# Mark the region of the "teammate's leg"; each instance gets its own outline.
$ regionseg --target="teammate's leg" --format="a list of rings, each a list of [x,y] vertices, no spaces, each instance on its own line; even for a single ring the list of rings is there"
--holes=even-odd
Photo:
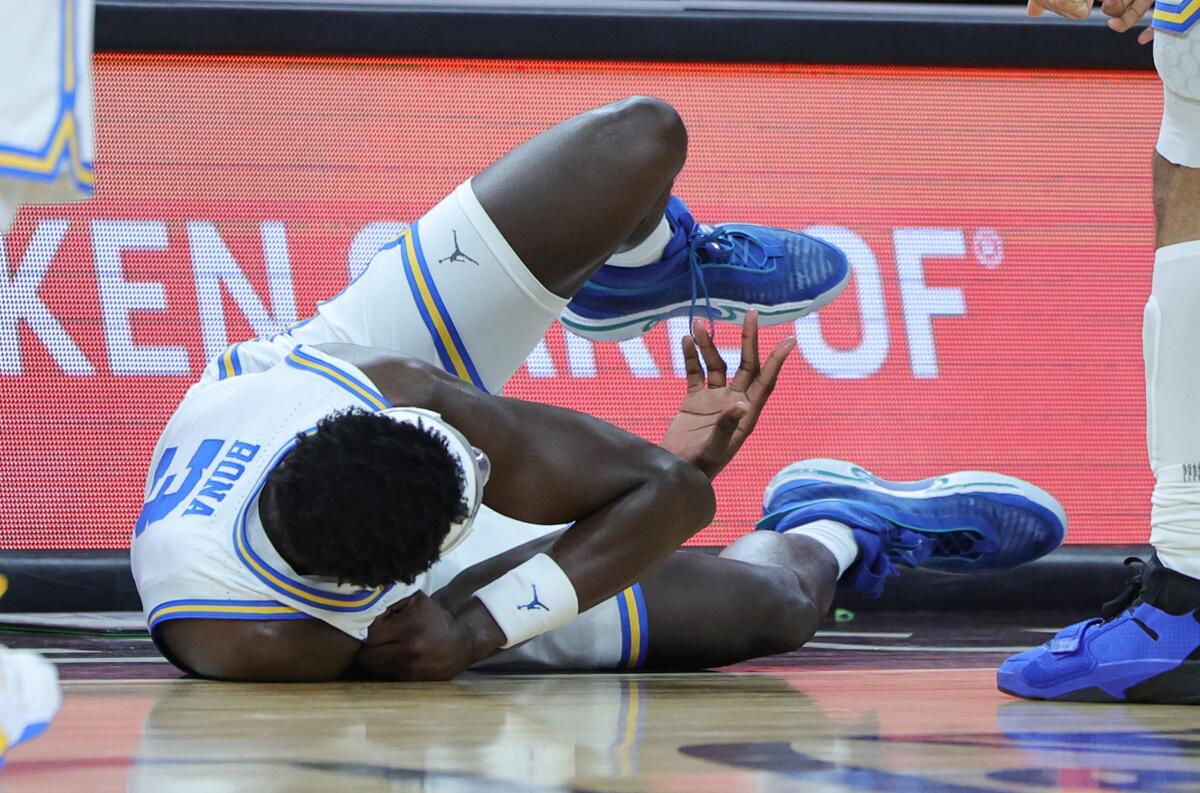
[[[1200,580],[1200,423],[1195,416],[1200,406],[1200,368],[1195,360],[1194,345],[1200,337],[1200,169],[1172,163],[1156,152],[1154,166],[1154,183],[1157,224],[1157,249],[1152,290],[1145,312],[1144,339],[1147,386],[1147,441],[1151,466],[1156,476],[1151,517],[1151,542],[1160,561],[1169,569]]]
[[[1156,552],[1149,562],[1135,564],[1126,598],[1107,605],[1101,618],[1066,627],[1050,644],[1011,657],[998,670],[998,686],[1006,692],[1030,698],[1175,703],[1200,703],[1200,492],[1200,371],[1194,349],[1200,337],[1200,156],[1200,80],[1194,76],[1200,61],[1200,27],[1194,18],[1190,31],[1155,30],[1155,62],[1164,84],[1164,114],[1153,165],[1157,247],[1151,294],[1144,312],[1143,345],[1146,380],[1147,445],[1155,482],[1152,498],[1150,541]]]

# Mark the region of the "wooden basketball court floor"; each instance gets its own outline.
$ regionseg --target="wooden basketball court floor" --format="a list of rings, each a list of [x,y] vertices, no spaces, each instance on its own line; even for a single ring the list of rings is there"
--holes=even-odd
[[[0,778],[0,793],[67,791],[254,791],[407,791],[461,793],[557,792],[764,793],[779,791],[901,791],[917,793],[1081,790],[1200,791],[1200,708],[1034,703],[1011,699],[994,688],[994,669],[1005,655],[1042,641],[1069,616],[1024,613],[1012,616],[863,614],[847,624],[830,624],[801,652],[710,672],[691,674],[468,675],[449,683],[402,684],[244,685],[187,680],[163,662],[143,634],[99,636],[4,632],[0,642],[39,649],[58,663],[65,696],[62,712],[44,737],[12,750]]]

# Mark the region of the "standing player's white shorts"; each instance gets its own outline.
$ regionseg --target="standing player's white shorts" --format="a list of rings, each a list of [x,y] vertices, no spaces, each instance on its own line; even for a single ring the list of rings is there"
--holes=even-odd
[[[498,393],[559,315],[567,300],[548,291],[528,270],[483,209],[467,181],[393,242],[381,249],[364,272],[337,296],[319,305],[316,316],[275,337],[234,344],[211,362],[180,408],[229,379],[268,371],[286,361],[298,346],[344,343],[388,349],[435,364],[488,392]],[[635,668],[645,661],[648,634],[641,585],[634,585],[557,629],[488,659],[481,666],[572,669]],[[437,591],[470,566],[563,527],[534,525],[513,520],[483,507],[467,540],[432,567],[419,587],[427,592]],[[381,598],[373,608],[351,613],[327,613],[306,602],[284,599],[290,607],[298,607],[358,638],[391,601]],[[229,564],[228,576],[242,576],[241,586],[255,586],[233,555],[212,554],[214,566]],[[156,595],[156,600],[197,599],[198,593]],[[135,540],[135,569],[153,570],[153,564],[136,559],[140,545]],[[215,615],[173,611],[174,618]],[[172,579],[161,572],[153,577],[162,587]],[[153,605],[147,605],[154,628]]]
[[[1155,8],[1152,24],[1155,30],[1154,49],[1155,64],[1164,86],[1164,110],[1157,150],[1168,162],[1193,168],[1200,168],[1200,5],[1193,0],[1159,1]]]

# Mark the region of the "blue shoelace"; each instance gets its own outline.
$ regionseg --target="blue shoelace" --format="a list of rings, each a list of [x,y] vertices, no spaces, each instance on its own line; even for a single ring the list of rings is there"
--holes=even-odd
[[[699,295],[703,295],[709,337],[715,340],[715,322],[709,292],[704,278],[702,265],[717,262],[726,262],[740,258],[737,265],[757,269],[765,269],[768,261],[763,242],[756,236],[744,230],[721,229],[704,232],[691,236],[688,241],[688,263],[691,275],[691,305],[689,311],[689,334],[693,326]],[[709,259],[702,261],[701,253],[709,253]]]

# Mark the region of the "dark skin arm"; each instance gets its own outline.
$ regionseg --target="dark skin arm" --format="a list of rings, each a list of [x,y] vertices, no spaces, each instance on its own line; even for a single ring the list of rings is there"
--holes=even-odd
[[[492,457],[494,473],[484,500],[496,510],[529,522],[556,523],[584,514],[569,530],[533,542],[468,569],[432,598],[417,594],[375,623],[357,662],[376,675],[402,668],[420,675],[425,652],[443,652],[451,614],[487,616],[473,592],[537,553],[547,553],[563,567],[578,591],[581,612],[623,589],[678,548],[682,541],[663,530],[671,514],[647,505],[647,523],[612,524],[616,510],[606,505],[591,513],[583,511],[606,497],[595,488],[605,473],[619,474],[629,455],[646,444],[606,424],[570,411],[504,399],[489,416],[483,400],[489,399],[473,388],[438,371],[405,372],[408,362],[389,359],[388,353],[331,347],[327,351],[360,366],[394,403],[417,404],[437,410]],[[701,322],[683,343],[689,393],[661,445],[711,478],[725,466],[751,433],[795,340],[784,340],[760,368],[757,340],[757,316],[752,311],[743,327],[742,363],[732,381],[726,382],[725,365]],[[405,389],[428,375],[447,390],[432,398]],[[537,426],[562,435],[539,433],[538,449],[530,450],[523,427]],[[699,359],[703,358],[710,372],[706,381]],[[508,475],[497,481],[499,471]]]
[[[385,351],[346,345],[326,345],[324,351],[359,367],[393,404],[434,409],[491,457],[493,473],[484,497],[489,507],[522,521],[544,524],[576,522],[546,550],[573,582],[582,612],[629,585],[643,569],[661,560],[711,520],[715,505],[709,481],[696,467],[668,451],[595,418],[561,408],[488,395],[426,363]],[[386,677],[449,678],[499,648],[504,638],[479,600],[471,599],[456,613],[448,613],[420,594],[396,606],[389,616],[404,616],[405,630],[390,632],[380,625],[373,629],[396,653],[388,659],[374,640],[359,661],[371,673]]]

